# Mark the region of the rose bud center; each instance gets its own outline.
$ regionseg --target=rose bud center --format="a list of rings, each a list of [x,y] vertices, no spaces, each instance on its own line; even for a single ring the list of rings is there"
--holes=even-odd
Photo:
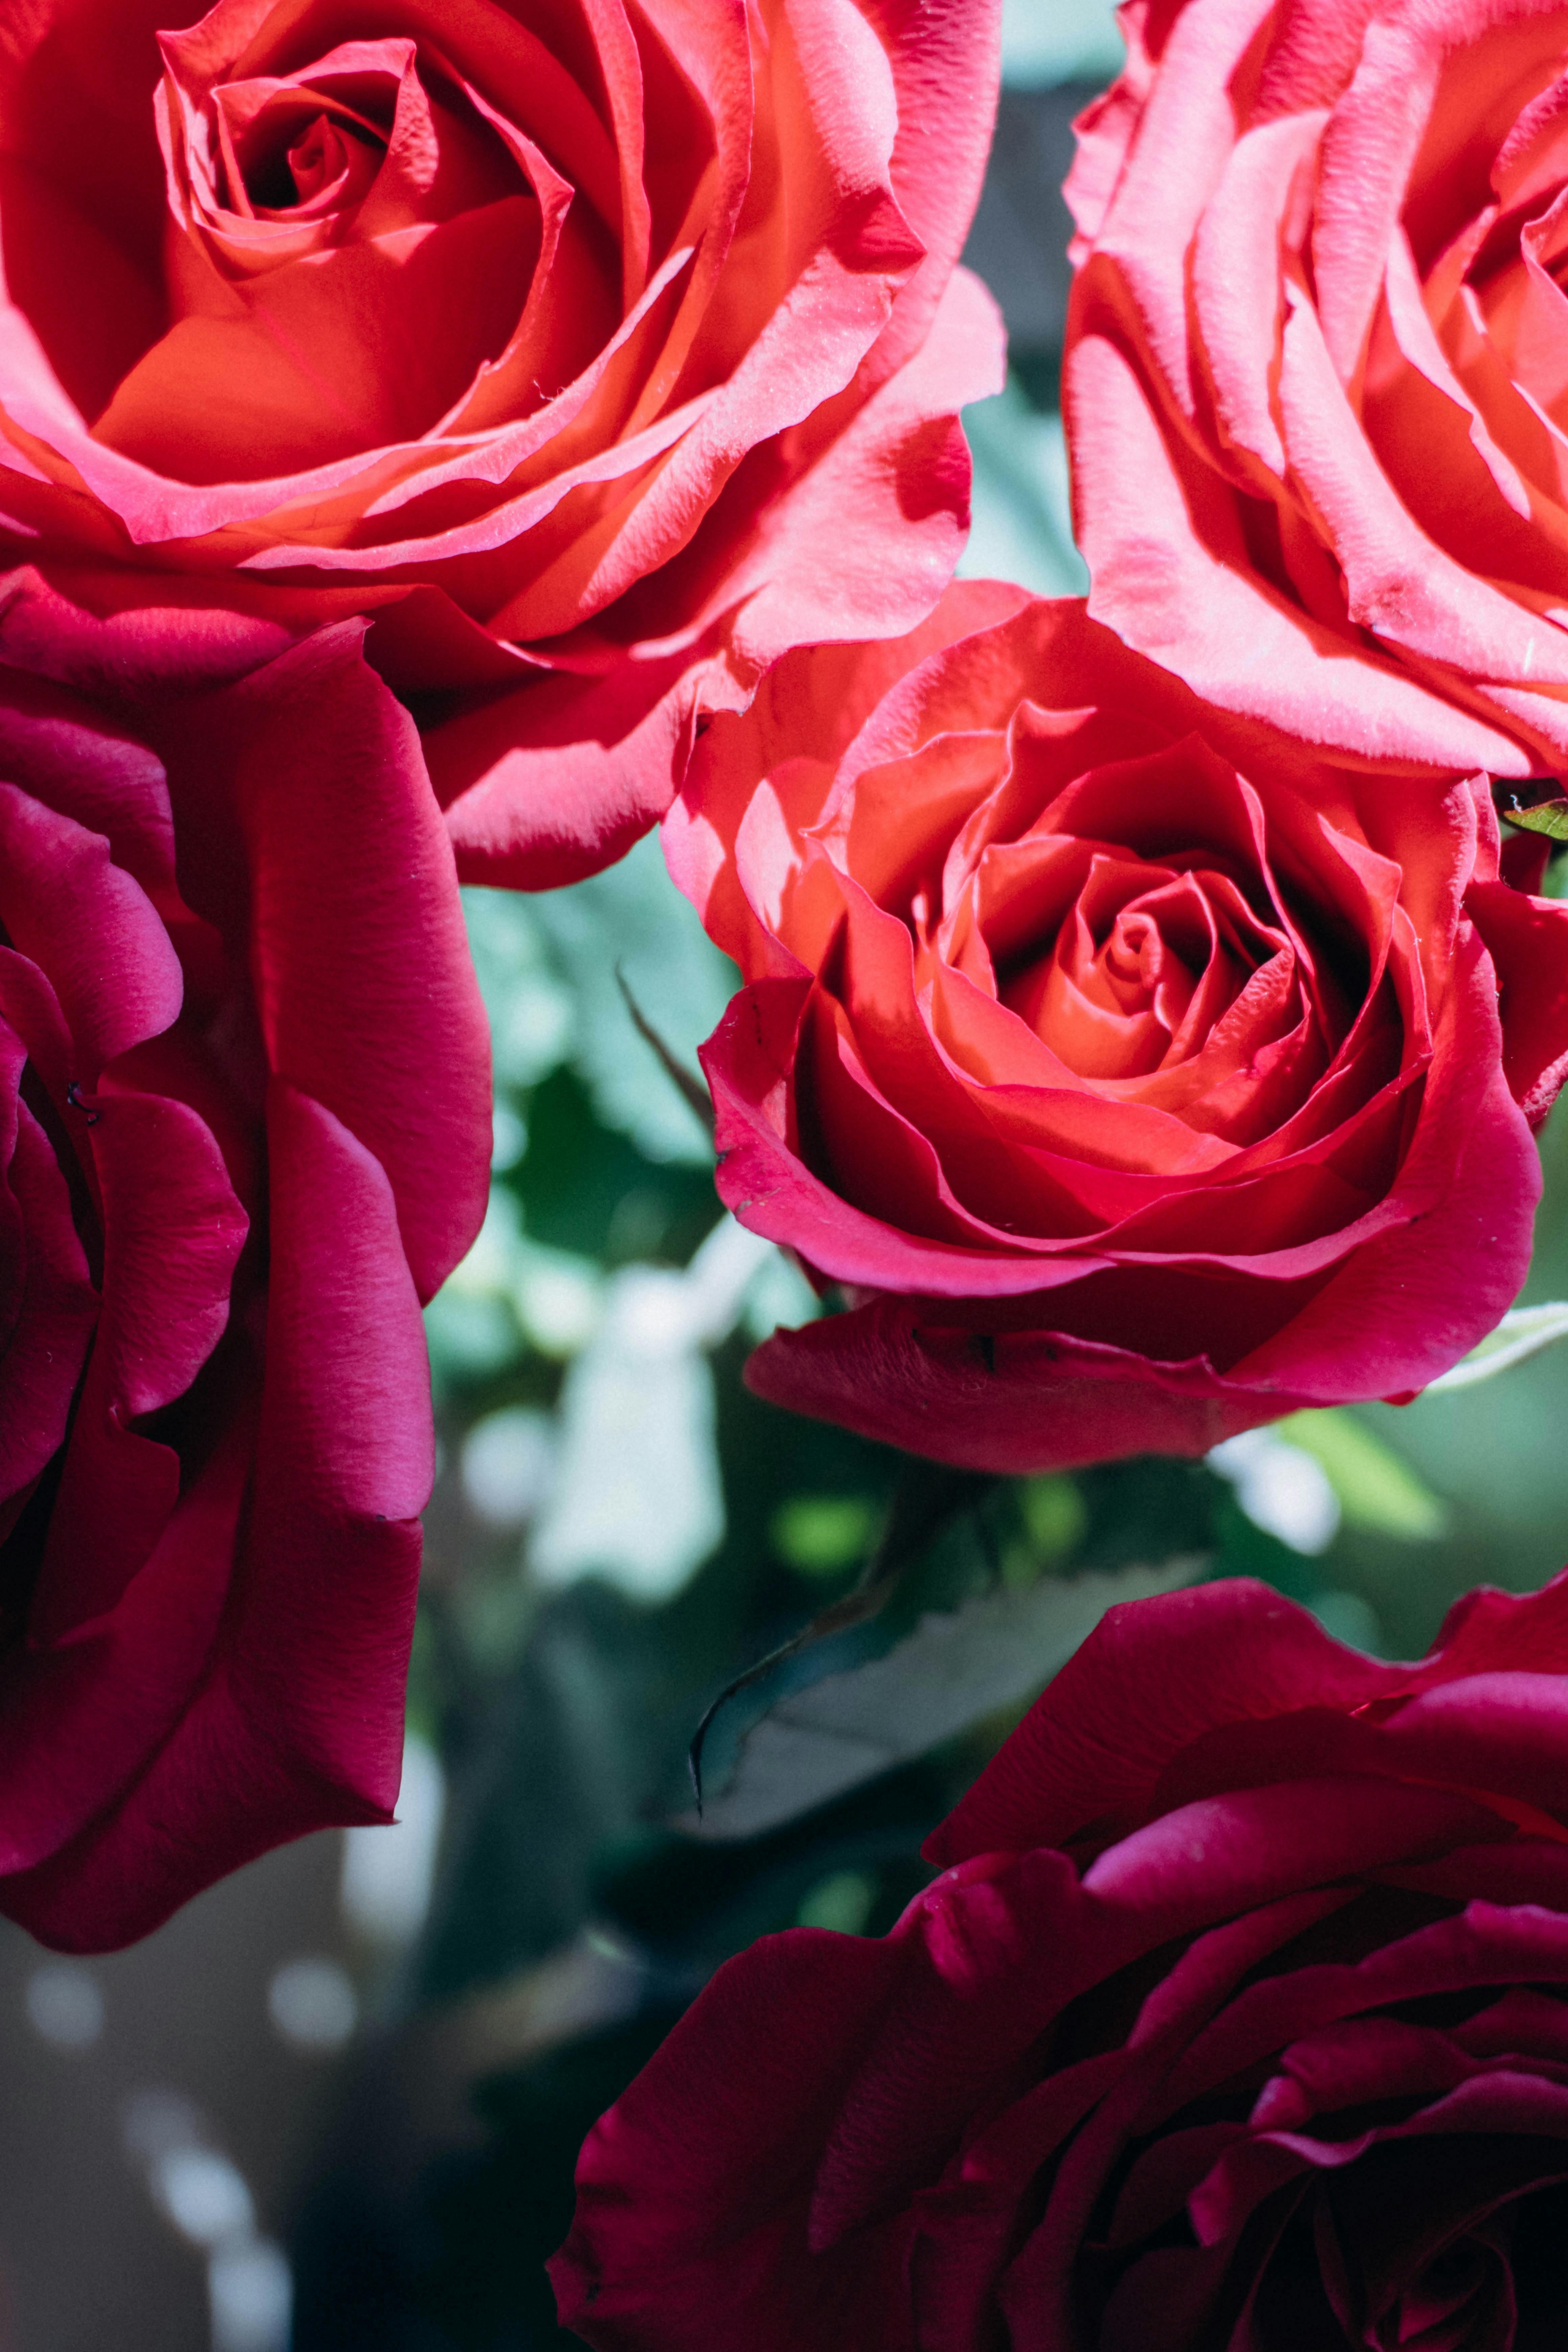
[[[385,146],[384,137],[364,121],[322,110],[290,138],[290,125],[258,125],[272,132],[271,140],[251,139],[244,167],[243,188],[258,217],[276,217],[293,213],[344,209],[363,200],[379,171]]]
[[[121,378],[92,427],[95,439],[187,482],[222,482],[274,477],[423,438],[463,409],[519,331],[542,254],[541,210],[522,141],[455,70],[408,37],[344,42],[296,68],[286,48],[243,79],[213,75],[201,29],[163,36],[166,77],[156,100],[167,169],[166,330]]]
[[[387,74],[366,74],[289,84],[268,78],[222,85],[212,93],[209,116],[214,193],[219,211],[242,219],[283,220],[347,212],[362,204],[381,173],[398,102],[398,84]]]
[[[1278,954],[1293,962],[1288,939],[1259,925],[1229,877],[1198,866],[1185,874],[1125,861],[1110,850],[1095,853],[1085,887],[1047,955],[1015,969],[1000,988],[1001,1001],[1022,1016],[1062,1062],[1082,1077],[1107,1081],[1141,1076],[1190,1059],[1257,971]]]

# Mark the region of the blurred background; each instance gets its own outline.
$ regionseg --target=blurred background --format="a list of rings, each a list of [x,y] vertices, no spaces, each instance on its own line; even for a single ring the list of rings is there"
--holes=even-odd
[[[884,1527],[903,1465],[885,1450],[763,1407],[740,1383],[748,1347],[816,1302],[781,1255],[719,1216],[705,1130],[632,1023],[616,977],[689,1067],[733,985],[647,841],[621,867],[585,885],[531,900],[469,892],[469,931],[494,1030],[497,1087],[492,1206],[479,1244],[427,1315],[440,1437],[397,1827],[310,1839],[237,1874],[127,1954],[68,1963],[0,1927],[0,2352],[533,2352],[563,2345],[541,2264],[566,2231],[578,2144],[719,1962],[758,1935],[795,1923],[879,1933],[925,1880],[919,1843],[1105,1605],[1201,1575],[1253,1572],[1309,1604],[1341,1638],[1394,1655],[1420,1652],[1453,1596],[1479,1580],[1532,1587],[1568,1558],[1568,1499],[1558,1447],[1568,1410],[1568,1348],[1405,1409],[1301,1415],[1192,1465],[1151,1459],[1079,1475],[992,1485],[934,1474],[902,1490],[903,1520],[927,1536],[890,1610],[773,1668],[721,1709],[706,1748],[706,1815],[692,1814],[685,1751],[725,1684],[847,1590]],[[1100,0],[1008,0],[1005,86],[992,166],[968,254],[1007,312],[1013,359],[1007,392],[969,414],[976,462],[975,530],[963,569],[1058,593],[1080,590],[1055,394],[1067,282],[1064,175],[1075,112],[1116,69],[1121,47]],[[1528,1299],[1568,1297],[1568,1125],[1544,1136],[1547,1191]]]

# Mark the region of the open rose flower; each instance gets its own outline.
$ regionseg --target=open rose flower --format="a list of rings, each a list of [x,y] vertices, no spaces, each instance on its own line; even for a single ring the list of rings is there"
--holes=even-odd
[[[1079,226],[1065,381],[1079,532],[1091,568],[1090,612],[1216,703],[1268,717],[1311,741],[1376,759],[1405,753],[1521,777],[1568,771],[1568,8],[1547,0],[1178,0],[1121,10],[1130,61],[1115,88],[1086,113],[1068,194]]]
[[[143,1932],[199,1887],[273,1843],[328,1822],[385,1820],[398,1790],[405,1664],[433,1446],[420,1307],[470,1242],[484,1210],[490,1141],[488,1038],[466,946],[452,858],[408,718],[363,661],[356,623],[279,653],[277,630],[176,612],[100,621],[16,574],[0,584],[0,1907],[56,1944],[100,1948]]]
[[[880,1941],[806,1929],[766,1939],[724,1968],[584,2148],[575,2228],[552,2266],[563,2322],[602,2352],[1548,2352],[1568,2335],[1568,1580],[1529,1599],[1472,1593],[1418,1666],[1386,1665],[1338,1646],[1303,1612],[1251,1583],[1221,1584],[1111,1611],[925,1850],[944,1871]]]
[[[1568,1068],[1568,909],[1501,878],[1497,824],[1485,782],[1314,762],[1289,743],[1210,709],[1068,604],[984,583],[952,588],[931,622],[903,644],[796,653],[779,665],[748,715],[714,723],[665,834],[672,870],[748,982],[703,1054],[717,1108],[721,1194],[740,1218],[847,1290],[852,1308],[770,1340],[747,1373],[763,1395],[920,1453],[1011,1473],[1149,1449],[1192,1453],[1299,1405],[1415,1391],[1490,1329],[1523,1279],[1540,1173],[1531,1134]]]
[[[203,16],[183,0],[37,0],[0,42],[0,537],[99,614],[167,599],[158,577],[184,573],[189,597],[303,627],[354,614],[374,616],[369,657],[421,710],[434,777],[473,878],[555,883],[619,853],[664,810],[700,714],[743,702],[763,666],[797,642],[900,633],[929,611],[953,567],[967,519],[968,462],[956,410],[999,381],[1000,325],[978,282],[952,269],[978,192],[995,95],[996,0],[704,0],[696,7],[613,0],[222,0]]]

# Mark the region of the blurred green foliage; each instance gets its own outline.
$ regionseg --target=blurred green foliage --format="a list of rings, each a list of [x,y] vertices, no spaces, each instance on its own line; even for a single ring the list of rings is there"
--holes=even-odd
[[[971,535],[959,568],[960,577],[1009,579],[1041,595],[1083,594],[1088,587],[1088,572],[1073,541],[1068,496],[1068,466],[1060,417],[1035,409],[1016,371],[1001,394],[972,408],[965,417],[974,464]]]
[[[1346,1410],[1300,1412],[1278,1423],[1279,1433],[1320,1462],[1339,1501],[1346,1527],[1407,1540],[1435,1539],[1444,1532],[1447,1513],[1415,1472],[1393,1448]]]
[[[836,1577],[866,1557],[877,1532],[878,1515],[875,1506],[865,1496],[826,1496],[801,1495],[789,1496],[775,1514],[770,1531],[773,1549],[791,1566],[807,1579]]]
[[[1069,81],[1094,83],[1110,79],[1120,68],[1124,52],[1115,27],[1115,11],[1109,0],[1003,0],[1003,58],[1005,77],[1011,88],[1045,88]]]
[[[1058,1475],[1021,1480],[1017,1491],[1017,1507],[1027,1542],[1019,1554],[1026,1572],[1032,1559],[1043,1565],[1070,1558],[1081,1543],[1089,1526],[1089,1510],[1079,1485],[1069,1477]]]

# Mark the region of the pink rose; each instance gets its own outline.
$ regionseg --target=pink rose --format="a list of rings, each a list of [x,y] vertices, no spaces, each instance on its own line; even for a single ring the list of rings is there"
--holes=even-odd
[[[1079,226],[1065,381],[1078,527],[1093,578],[1089,611],[1215,703],[1274,720],[1310,742],[1373,760],[1408,756],[1520,778],[1568,762],[1568,310],[1561,279],[1568,241],[1568,7],[1522,0],[1183,0],[1158,9],[1137,1],[1121,11],[1130,60],[1116,87],[1086,112],[1068,194]]]
[[[1451,1611],[1435,1651],[1416,1666],[1387,1665],[1336,1645],[1306,1613],[1252,1583],[1218,1584],[1111,1611],[925,1849],[943,1872],[880,1941],[806,1929],[766,1938],[722,1969],[583,2149],[575,2226],[552,2267],[563,2325],[609,2352],[1547,2352],[1568,2329],[1568,1580],[1528,1599],[1476,1591]]]
[[[353,623],[283,651],[279,629],[197,610],[93,618],[24,572],[0,583],[0,1907],[52,1943],[93,1949],[137,1937],[205,1884],[270,1845],[325,1823],[387,1819],[399,1782],[404,1682],[433,1444],[421,1305],[465,1250],[484,1212],[490,1140],[488,1036],[466,946],[452,858],[408,718],[364,661]]]
[[[1486,781],[1443,780],[1398,761],[1336,766],[1210,708],[1068,604],[979,583],[952,588],[930,623],[902,643],[795,653],[777,667],[747,715],[714,722],[665,833],[672,871],[747,982],[703,1055],[718,1112],[719,1190],[738,1216],[846,1289],[851,1308],[770,1340],[747,1372],[763,1395],[923,1454],[1011,1473],[1152,1449],[1188,1454],[1298,1406],[1414,1392],[1493,1327],[1524,1277],[1540,1173],[1527,1123],[1543,1116],[1568,1066],[1568,909],[1506,881]]]
[[[977,196],[995,97],[996,1],[675,0],[385,0],[350,11],[321,0],[37,0],[0,44],[0,535],[94,612],[164,600],[174,572],[196,608],[227,606],[300,628],[349,615],[374,617],[370,658],[419,709],[435,781],[471,878],[553,884],[616,856],[663,811],[702,714],[742,704],[765,664],[798,641],[899,633],[928,611],[952,572],[966,522],[969,469],[957,409],[1000,380],[1000,327],[988,296],[954,265]]]

